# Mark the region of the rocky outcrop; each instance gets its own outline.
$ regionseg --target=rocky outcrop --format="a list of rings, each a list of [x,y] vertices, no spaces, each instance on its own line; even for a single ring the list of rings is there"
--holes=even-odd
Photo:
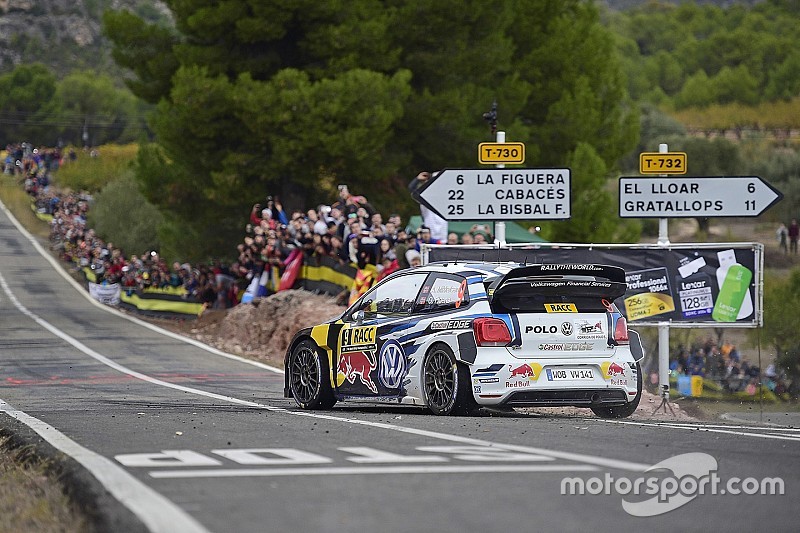
[[[63,74],[75,68],[93,68],[107,71],[112,64],[110,56],[110,45],[102,34],[102,14],[107,9],[129,9],[134,12],[148,12],[169,19],[169,11],[162,2],[153,0],[0,0],[0,73],[8,72],[21,63],[43,62],[56,72]]]

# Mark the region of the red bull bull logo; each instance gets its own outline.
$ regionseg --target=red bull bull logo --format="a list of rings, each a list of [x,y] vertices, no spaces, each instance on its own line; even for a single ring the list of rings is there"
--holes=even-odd
[[[370,374],[376,367],[375,361],[365,352],[347,352],[340,355],[338,366],[338,373],[342,375],[350,384],[354,384],[357,378],[375,394],[378,392],[377,387],[371,379]]]
[[[516,368],[510,368],[511,373],[510,376],[511,378],[519,376],[520,377],[529,377],[534,375],[534,373],[530,366],[526,364],[523,364]],[[511,367],[511,365],[508,366]]]
[[[611,363],[608,368],[607,373],[608,376],[613,376],[624,375],[624,368],[618,364],[616,363]]]

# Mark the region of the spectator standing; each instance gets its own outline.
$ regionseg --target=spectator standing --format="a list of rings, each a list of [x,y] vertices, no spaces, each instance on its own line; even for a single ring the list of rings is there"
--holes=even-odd
[[[448,222],[422,204],[420,209],[424,225],[430,228],[432,238],[439,242],[446,242],[448,231]],[[429,172],[420,172],[412,181],[409,185],[409,190],[413,194],[429,180],[431,176]]]
[[[792,253],[796,255],[798,251],[798,238],[800,238],[800,226],[797,221],[797,220],[793,218],[788,229],[788,234],[790,242],[790,249]]]
[[[786,254],[788,254],[787,240],[788,236],[788,229],[785,224],[781,222],[777,230],[776,231],[776,235],[779,242],[779,246],[782,251]]]

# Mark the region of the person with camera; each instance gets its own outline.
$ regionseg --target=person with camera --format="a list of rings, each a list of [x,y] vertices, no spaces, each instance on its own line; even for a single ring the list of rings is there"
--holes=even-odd
[[[420,205],[420,210],[424,225],[430,229],[431,235],[438,243],[446,242],[448,231],[448,225],[447,221],[434,212],[423,205]],[[421,172],[409,183],[409,189],[412,194],[427,183],[431,176],[430,172]]]

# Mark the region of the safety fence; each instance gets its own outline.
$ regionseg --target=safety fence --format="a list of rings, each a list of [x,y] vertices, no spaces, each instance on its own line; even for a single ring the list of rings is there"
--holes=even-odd
[[[124,287],[117,283],[108,283],[100,279],[90,267],[82,267],[81,271],[91,295],[97,300],[108,305],[116,306],[145,315],[160,318],[193,318],[201,315],[207,306],[196,299],[183,286],[177,287],[155,288]],[[372,265],[367,265],[363,270],[354,264],[343,264],[334,258],[299,255],[296,259],[294,277],[270,277],[279,281],[267,285],[268,293],[291,289],[302,289],[312,292],[336,296],[346,291],[350,293],[350,299],[356,298],[370,287],[377,276],[377,269]],[[247,289],[239,292],[239,301],[249,301],[253,298],[245,298]]]

